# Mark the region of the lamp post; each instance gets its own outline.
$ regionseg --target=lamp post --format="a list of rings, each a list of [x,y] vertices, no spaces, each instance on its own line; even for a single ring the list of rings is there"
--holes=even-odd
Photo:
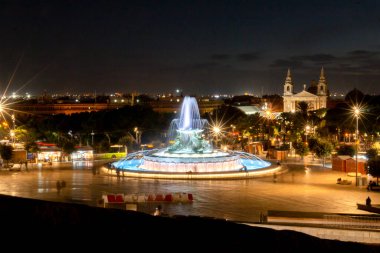
[[[15,120],[15,115],[13,114],[12,113],[11,117],[13,125],[12,126],[13,129],[11,130],[10,134],[12,138],[13,146],[15,146],[15,127],[16,129]]]
[[[16,145],[15,144],[15,134],[14,130],[10,130],[10,134],[12,142],[12,146]]]
[[[215,138],[215,143],[216,147],[218,147],[219,135],[221,132],[221,131],[220,127],[216,126],[213,127],[213,131]]]
[[[95,132],[94,134],[93,129],[91,133],[92,143],[92,147],[94,144],[94,138]]]
[[[308,125],[306,125],[305,130],[305,136],[306,138],[305,139],[307,144],[307,136],[310,130],[310,126]]]
[[[15,123],[15,116],[13,113],[12,116],[11,115],[13,126],[13,130],[14,130],[16,126]]]
[[[360,112],[359,108],[355,106],[354,109],[354,114],[356,118],[356,146],[355,144],[356,152],[356,159],[355,163],[356,169],[356,186],[358,186],[358,153],[359,135],[358,122],[360,114]]]
[[[137,126],[136,128],[135,126],[134,130],[135,134],[136,144],[141,144],[141,135],[142,133]]]

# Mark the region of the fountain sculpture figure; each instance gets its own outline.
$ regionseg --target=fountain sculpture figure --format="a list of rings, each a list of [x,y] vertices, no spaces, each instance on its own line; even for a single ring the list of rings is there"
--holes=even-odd
[[[194,97],[184,97],[179,118],[173,120],[171,123],[168,136],[174,143],[167,148],[142,151],[130,154],[125,158],[112,164],[113,167],[124,170],[133,171],[140,171],[146,173],[170,173],[173,175],[180,173],[198,173],[202,174],[246,171],[259,169],[267,167],[271,164],[263,160],[254,155],[243,152],[232,151],[228,152],[216,149],[213,149],[211,142],[206,139],[209,124],[206,119],[201,119],[197,102]]]

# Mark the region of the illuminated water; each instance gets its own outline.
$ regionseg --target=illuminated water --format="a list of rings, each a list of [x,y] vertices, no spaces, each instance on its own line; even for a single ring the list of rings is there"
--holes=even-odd
[[[264,161],[256,156],[245,152],[225,151],[213,149],[212,142],[207,138],[208,126],[208,121],[200,118],[199,109],[195,98],[185,97],[181,109],[180,117],[172,121],[169,131],[169,139],[175,143],[167,148],[162,149],[142,151],[130,154],[125,158],[111,164],[114,167],[123,170],[151,172],[180,173],[206,173],[225,172],[248,171],[265,168],[271,165],[269,162]]]

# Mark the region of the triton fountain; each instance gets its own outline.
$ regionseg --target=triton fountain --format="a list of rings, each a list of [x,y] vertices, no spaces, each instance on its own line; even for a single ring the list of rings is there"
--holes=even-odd
[[[228,178],[240,178],[252,177],[272,173],[280,169],[269,162],[261,159],[255,155],[243,152],[233,151],[223,151],[219,149],[214,149],[211,142],[206,139],[209,124],[207,120],[201,119],[197,102],[195,98],[186,96],[183,101],[179,118],[172,120],[168,135],[173,144],[165,148],[159,149],[141,151],[129,154],[123,159],[112,163],[111,167],[123,172],[127,176],[139,177],[183,179]]]

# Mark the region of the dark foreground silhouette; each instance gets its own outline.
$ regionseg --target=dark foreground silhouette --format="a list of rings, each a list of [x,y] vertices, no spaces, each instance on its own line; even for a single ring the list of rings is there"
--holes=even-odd
[[[380,252],[380,246],[321,239],[298,232],[284,230],[280,231],[264,228],[252,227],[223,220],[188,216],[165,217],[153,216],[138,212],[90,207],[83,205],[43,201],[0,195],[0,214],[2,235],[1,239],[3,247],[12,242],[12,250],[23,246],[44,250],[49,245],[50,251],[57,251],[78,249],[95,250],[106,249],[108,253],[115,249],[121,249],[126,252],[137,250],[143,252],[150,250],[162,252],[179,252],[184,251],[203,252],[207,250],[211,252],[314,252]],[[27,245],[25,241],[34,242]],[[15,244],[15,239],[20,242]]]

